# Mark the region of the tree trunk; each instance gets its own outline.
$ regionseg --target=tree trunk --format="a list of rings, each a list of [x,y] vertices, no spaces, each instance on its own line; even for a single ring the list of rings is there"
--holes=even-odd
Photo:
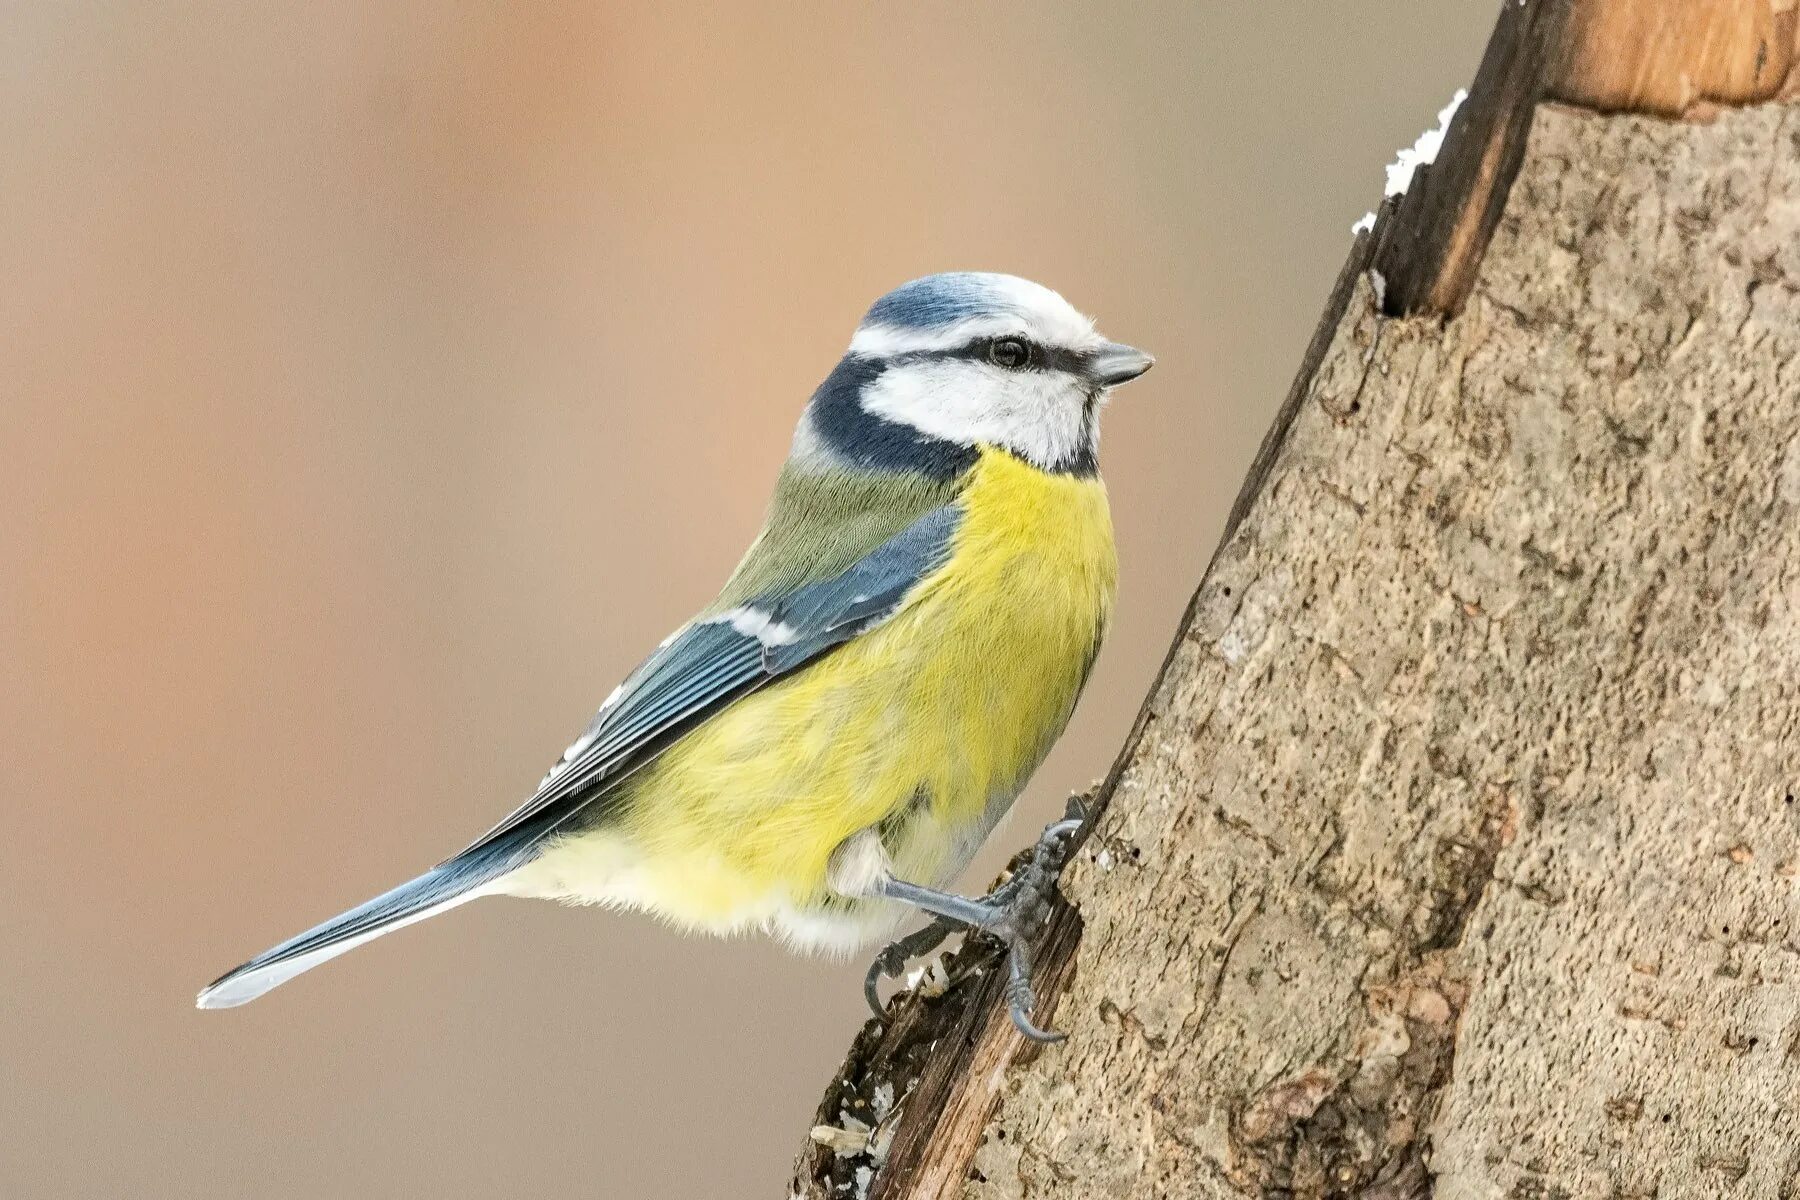
[[[1040,1016],[1071,1035],[1063,1045],[1028,1049],[1012,1031],[981,947],[958,957],[947,992],[897,1001],[889,1023],[866,1028],[828,1094],[794,1182],[795,1196],[1778,1197],[1800,1199],[1800,124],[1794,0],[1510,0],[1441,155],[1359,240],[1131,738],[1097,797],[1102,810],[1043,942]]]

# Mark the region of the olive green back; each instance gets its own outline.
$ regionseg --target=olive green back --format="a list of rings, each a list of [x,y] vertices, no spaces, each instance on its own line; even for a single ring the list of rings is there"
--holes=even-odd
[[[937,479],[913,472],[883,471],[851,473],[837,468],[801,468],[791,463],[783,468],[763,529],[708,612],[731,608],[757,597],[783,594],[807,583],[835,576],[925,514],[953,500],[967,478]]]

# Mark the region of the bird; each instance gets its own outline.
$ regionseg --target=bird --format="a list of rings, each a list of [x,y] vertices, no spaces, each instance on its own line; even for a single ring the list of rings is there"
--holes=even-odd
[[[868,308],[843,355],[804,406],[761,530],[715,600],[658,646],[609,696],[526,801],[463,850],[415,878],[249,959],[199,992],[200,1009],[232,1008],[373,939],[485,896],[527,897],[648,912],[686,930],[719,934],[765,931],[797,951],[848,954],[893,935],[913,911],[930,923],[877,954],[864,988],[879,1017],[878,981],[955,930],[988,932],[1008,946],[1010,1016],[1026,1037],[1056,1039],[1034,1023],[1028,942],[1082,819],[1076,812],[1046,829],[1025,867],[985,897],[948,891],[1069,723],[1112,617],[1118,573],[1113,528],[1098,461],[1099,415],[1112,390],[1149,370],[1153,356],[1105,337],[1055,290],[1010,274],[953,271],[912,280]]]

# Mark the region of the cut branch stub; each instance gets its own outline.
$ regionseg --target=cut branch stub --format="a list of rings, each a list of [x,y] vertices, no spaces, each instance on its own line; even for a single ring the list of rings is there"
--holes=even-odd
[[[1702,117],[1720,107],[1742,106],[1800,95],[1800,14],[1792,0],[1613,0],[1574,5],[1567,36],[1568,52],[1548,88],[1548,97],[1604,112],[1632,112],[1677,117]]]

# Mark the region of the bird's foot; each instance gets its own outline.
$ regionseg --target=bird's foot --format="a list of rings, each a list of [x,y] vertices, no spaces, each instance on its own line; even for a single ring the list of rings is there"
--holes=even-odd
[[[1024,1037],[1042,1043],[1060,1042],[1063,1034],[1038,1028],[1030,1019],[1036,1001],[1032,980],[1031,941],[1045,924],[1074,838],[1086,821],[1080,802],[1071,799],[1067,817],[1046,828],[1031,851],[1006,880],[984,897],[971,899],[893,880],[883,888],[885,895],[914,904],[936,918],[929,927],[883,951],[871,969],[865,988],[875,1007],[874,986],[880,974],[895,974],[909,955],[922,952],[915,940],[934,935],[924,948],[935,946],[952,926],[980,931],[1000,941],[1007,949],[1008,978],[1005,991],[1012,1022]]]

